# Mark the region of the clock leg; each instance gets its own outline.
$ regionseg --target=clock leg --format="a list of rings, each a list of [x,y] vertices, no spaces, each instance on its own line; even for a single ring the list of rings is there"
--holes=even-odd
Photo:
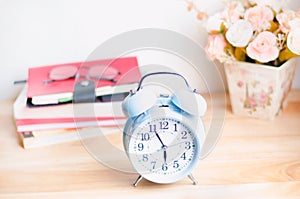
[[[133,184],[134,187],[137,187],[138,183],[144,178],[140,175]]]
[[[189,174],[188,177],[193,183],[193,185],[197,185],[198,183],[198,181],[194,178],[192,174]]]

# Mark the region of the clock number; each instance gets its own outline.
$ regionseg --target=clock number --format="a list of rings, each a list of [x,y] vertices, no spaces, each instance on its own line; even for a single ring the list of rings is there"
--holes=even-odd
[[[160,129],[166,130],[169,129],[169,125],[168,121],[162,121],[164,122],[160,122]]]
[[[191,146],[190,142],[185,142],[185,149],[189,150],[191,147]]]
[[[147,141],[151,138],[150,137],[149,133],[142,133],[142,141]]]
[[[148,160],[148,154],[143,154],[143,156],[142,160],[145,162],[149,161]]]
[[[187,139],[187,132],[186,131],[182,131],[181,134],[182,135],[181,139]]]
[[[186,160],[186,153],[183,153],[181,156],[182,159],[185,160]]]
[[[156,125],[154,123],[153,125],[149,125],[149,132],[156,132]]]
[[[179,131],[177,129],[177,123],[174,123],[174,132],[175,132]]]
[[[165,164],[162,165],[162,170],[164,171],[168,170],[168,166]]]
[[[155,169],[156,163],[156,161],[151,161],[152,169]]]
[[[173,163],[173,168],[175,168],[175,169],[179,167],[178,159],[177,161],[176,159]]]
[[[144,147],[143,143],[139,143],[138,146],[138,150],[141,151],[145,148]]]

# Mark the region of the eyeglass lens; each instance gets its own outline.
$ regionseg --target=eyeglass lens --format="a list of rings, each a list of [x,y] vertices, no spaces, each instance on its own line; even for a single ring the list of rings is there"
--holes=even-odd
[[[59,80],[63,80],[68,79],[74,77],[75,77],[76,74],[78,69],[76,68],[78,67],[72,66],[60,66],[62,67],[57,67],[52,69],[49,74],[49,78],[52,80],[56,81]]]
[[[98,80],[107,80],[115,82],[117,81],[114,79],[120,72],[116,69],[112,67],[110,67],[103,65],[98,65],[90,68],[88,73],[90,77],[91,77]]]
[[[104,65],[97,65],[89,68],[88,72],[88,76],[95,79],[100,80],[106,80],[114,82],[118,81],[114,79],[114,78],[121,73],[116,69],[115,68]],[[50,71],[49,76],[50,80],[45,80],[45,83],[49,83],[53,81],[65,80],[66,79],[73,78],[77,75],[78,69],[76,66],[72,66],[68,65],[69,66],[62,66],[54,68]]]

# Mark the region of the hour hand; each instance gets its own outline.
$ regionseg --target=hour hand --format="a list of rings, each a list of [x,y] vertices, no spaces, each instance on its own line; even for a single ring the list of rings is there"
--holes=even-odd
[[[162,145],[162,148],[166,147],[165,146],[160,137],[158,133],[155,131],[155,134],[159,140]]]

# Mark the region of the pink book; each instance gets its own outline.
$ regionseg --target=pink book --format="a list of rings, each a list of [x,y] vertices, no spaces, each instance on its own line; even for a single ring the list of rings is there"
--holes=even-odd
[[[84,62],[69,63],[54,65],[29,68],[28,75],[28,83],[27,98],[31,98],[33,105],[55,104],[66,101],[71,101],[73,96],[73,91],[76,81],[76,77],[80,77],[81,80],[87,79],[95,81],[96,87],[95,91],[97,96],[102,96],[117,93],[122,93],[127,92],[132,89],[136,88],[137,84],[141,77],[141,75],[136,57],[127,57],[123,58],[99,60]]]
[[[20,119],[16,120],[17,131],[20,132],[33,131],[40,130],[61,129],[68,129],[72,128],[74,129],[78,128],[97,127],[106,127],[124,125],[127,118],[123,117],[93,117],[91,118],[54,118],[32,119]]]

